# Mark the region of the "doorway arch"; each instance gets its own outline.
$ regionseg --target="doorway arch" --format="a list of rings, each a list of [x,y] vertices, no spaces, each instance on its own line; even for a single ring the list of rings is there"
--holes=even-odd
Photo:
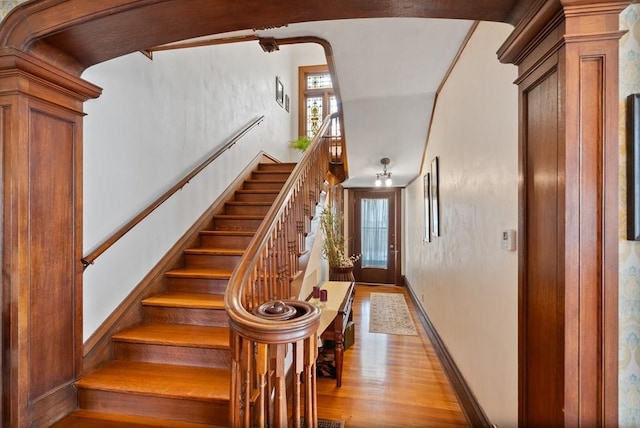
[[[97,2],[82,0],[41,0],[20,4],[5,18],[0,29],[0,136],[2,140],[3,274],[3,357],[2,415],[7,426],[44,426],[75,405],[73,382],[82,369],[81,317],[82,133],[83,101],[100,96],[100,89],[78,77],[89,66],[145,48],[194,37],[249,28],[263,28],[313,20],[383,17],[459,18],[509,22],[516,28],[499,53],[501,61],[519,65],[521,148],[553,121],[560,154],[554,175],[560,194],[555,210],[560,219],[557,244],[557,282],[552,299],[558,312],[558,358],[551,362],[563,379],[553,387],[563,409],[552,417],[568,426],[616,424],[617,418],[617,94],[617,15],[631,1],[559,0],[480,0],[469,6],[469,1],[330,0],[318,6],[301,6],[294,0],[263,1],[259,0],[211,2],[207,0],[113,0]],[[528,115],[532,92],[553,73],[556,80],[541,93],[559,101],[558,116],[537,123]],[[526,361],[530,343],[522,339],[528,327],[520,324],[520,416],[522,425],[530,422]],[[522,154],[521,221],[521,249],[529,238],[527,224],[535,213],[528,211],[526,173],[536,167]],[[531,254],[522,253],[520,266],[520,317],[535,309],[524,293],[531,281],[525,274],[537,268]],[[52,373],[41,372],[41,367],[55,367]],[[551,403],[536,402],[542,408]]]

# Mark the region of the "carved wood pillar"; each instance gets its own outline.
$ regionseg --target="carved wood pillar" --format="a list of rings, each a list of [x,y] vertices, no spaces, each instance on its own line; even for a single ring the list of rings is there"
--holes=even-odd
[[[519,363],[520,425],[527,426],[617,426],[618,227],[618,68],[619,14],[630,1],[596,2],[586,0],[549,1],[525,18],[499,52],[501,61],[519,65],[520,119],[520,198]]]
[[[100,95],[99,88],[42,62],[27,54],[10,48],[2,48],[0,52],[0,123],[1,159],[3,183],[2,192],[2,330],[3,426],[19,427],[46,426],[76,406],[76,395],[73,383],[82,368],[82,206],[82,102]]]

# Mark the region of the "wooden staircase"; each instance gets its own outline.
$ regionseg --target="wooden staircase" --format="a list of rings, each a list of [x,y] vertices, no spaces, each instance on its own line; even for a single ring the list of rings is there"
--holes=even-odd
[[[247,246],[295,165],[286,163],[262,163],[225,204],[223,212],[213,217],[207,230],[200,231],[199,246],[184,250],[184,266],[165,272],[166,291],[141,301],[143,322],[112,336],[113,360],[77,381],[79,410],[53,426],[57,428],[82,427],[181,427],[186,428],[228,426],[230,382],[230,352],[228,320],[223,301],[227,283]]]

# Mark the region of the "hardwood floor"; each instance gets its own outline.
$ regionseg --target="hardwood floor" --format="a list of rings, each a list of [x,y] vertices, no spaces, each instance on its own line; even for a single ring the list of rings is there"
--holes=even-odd
[[[345,421],[347,427],[467,427],[464,415],[433,348],[420,322],[407,290],[401,287],[389,286],[373,286],[357,284],[354,306],[355,342],[344,354],[343,380],[342,387],[338,388],[334,379],[322,378],[317,379],[318,397],[318,414],[320,418]],[[369,333],[369,297],[372,292],[404,293],[419,336],[406,336]]]

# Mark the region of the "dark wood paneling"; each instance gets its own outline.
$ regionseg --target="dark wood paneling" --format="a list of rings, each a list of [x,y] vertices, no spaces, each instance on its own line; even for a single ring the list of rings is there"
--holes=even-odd
[[[518,64],[521,111],[521,173],[520,218],[521,238],[519,311],[520,423],[524,426],[615,426],[617,422],[617,380],[618,166],[618,40],[621,34],[618,28],[618,15],[628,2],[604,2],[569,0],[562,2],[563,14],[557,13],[557,7],[548,2],[528,22],[519,27],[501,50],[501,60]]]
[[[38,219],[30,223],[29,238],[29,257],[31,262],[29,296],[30,306],[29,343],[30,380],[29,401],[35,400],[57,386],[75,379],[74,362],[74,337],[75,311],[61,309],[74,307],[74,261],[59,255],[74,254],[75,219],[74,214],[74,140],[73,124],[38,111],[32,111],[29,117],[30,128],[29,159],[30,178],[29,183],[29,218]]]
[[[99,89],[73,76],[66,75],[27,55],[10,49],[1,49],[0,54],[0,103],[3,107],[1,140],[2,146],[3,259],[2,307],[3,319],[3,426],[20,427],[46,427],[76,407],[76,391],[73,387],[82,359],[82,266],[80,262],[82,245],[81,200],[82,194],[81,177],[82,101],[99,93]]]
[[[56,62],[58,66],[78,73],[91,65],[130,53],[166,43],[207,35],[251,28],[262,28],[315,20],[379,17],[413,17],[458,18],[474,20],[501,21],[515,23],[525,11],[529,2],[514,0],[476,0],[472,2],[465,0],[425,0],[399,3],[393,0],[359,0],[351,1],[333,0],[302,5],[294,0],[279,0],[266,2],[261,0],[217,1],[214,7],[210,0],[167,0],[160,2],[132,0],[89,1],[83,0],[43,0],[32,4],[20,5],[14,13],[8,16],[7,23],[0,32],[0,42],[35,52]]]
[[[524,264],[525,280],[521,287],[522,298],[520,339],[521,343],[521,398],[523,402],[523,426],[561,426],[563,422],[563,380],[564,330],[562,265],[561,261],[562,225],[561,211],[563,206],[560,196],[558,177],[562,175],[558,158],[559,145],[557,120],[558,114],[558,74],[554,71],[545,76],[523,94],[523,113],[526,125],[526,140],[523,149],[526,161],[524,168],[525,222]]]

